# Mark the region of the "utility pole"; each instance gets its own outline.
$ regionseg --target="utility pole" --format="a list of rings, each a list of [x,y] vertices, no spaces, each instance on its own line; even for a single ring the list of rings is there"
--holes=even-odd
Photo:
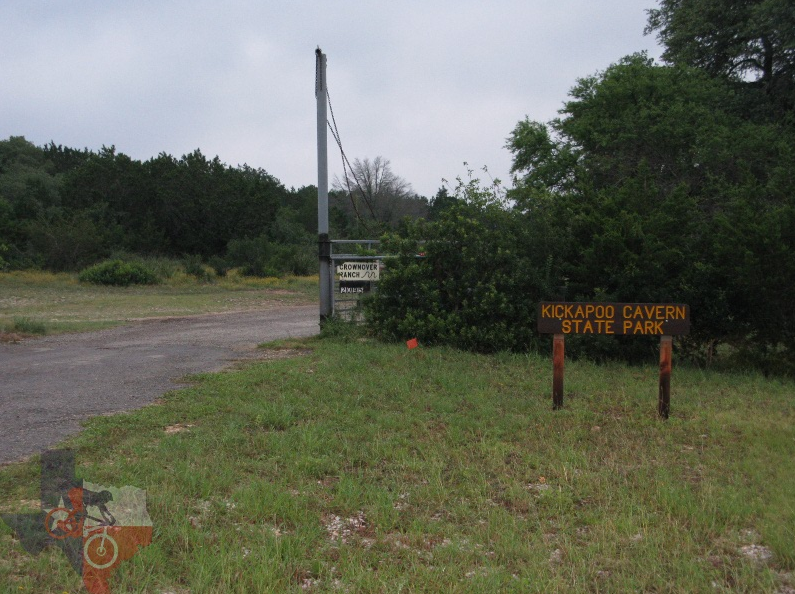
[[[320,326],[332,316],[331,296],[331,244],[329,238],[328,205],[328,173],[327,150],[327,113],[326,56],[318,46],[316,50],[316,86],[315,90],[317,107],[317,144],[318,166],[318,234],[319,256],[320,310]]]

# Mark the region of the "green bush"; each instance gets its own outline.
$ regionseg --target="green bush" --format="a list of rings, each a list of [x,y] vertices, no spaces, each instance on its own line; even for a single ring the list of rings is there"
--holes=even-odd
[[[317,274],[319,266],[317,251],[316,247],[313,249],[308,247],[294,246],[294,250],[288,261],[289,268],[289,272],[297,276],[304,276],[312,274]]]
[[[45,324],[38,320],[26,317],[19,317],[15,318],[12,330],[21,333],[28,334],[45,335],[47,331]]]
[[[183,266],[186,274],[193,276],[201,282],[209,282],[213,280],[212,273],[206,269],[202,262],[202,259],[200,255],[186,255],[183,259]]]
[[[74,271],[91,262],[107,256],[109,251],[106,246],[112,241],[112,230],[93,220],[90,213],[83,212],[66,216],[62,214],[47,216],[42,215],[38,219],[27,222],[25,226],[27,232],[30,249],[39,256],[46,268],[56,271]]]
[[[271,242],[264,234],[258,237],[238,239],[229,242],[225,259],[217,258],[211,259],[210,264],[220,274],[233,267],[239,268],[242,274],[249,276],[270,277],[276,277],[291,274],[300,276],[314,273],[317,268],[316,246],[304,244],[282,244]]]
[[[123,250],[114,250],[107,259],[110,260],[119,260],[130,263],[134,263],[142,265],[154,273],[156,277],[162,281],[174,277],[183,267],[182,261],[171,257],[150,255],[142,255]]]
[[[221,277],[226,276],[227,273],[231,268],[229,264],[223,257],[216,255],[210,257],[208,261],[208,265],[214,270],[217,276]]]
[[[534,247],[537,237],[529,232],[520,213],[506,208],[492,190],[479,188],[476,179],[466,184],[461,183],[457,191],[463,199],[440,214],[438,220],[407,226],[405,236],[389,235],[382,239],[383,251],[398,255],[386,261],[386,268],[375,294],[365,302],[366,321],[374,333],[384,338],[402,340],[417,337],[424,344],[448,344],[459,348],[481,352],[522,351],[538,345],[540,339],[535,331],[536,304],[541,298],[550,298],[550,257]]]
[[[238,267],[243,275],[260,277],[273,276],[279,276],[278,271],[274,270],[269,262],[272,252],[272,248],[264,234],[258,237],[238,239],[228,242],[226,260],[233,267]]]
[[[153,270],[141,263],[135,262],[124,262],[120,260],[109,260],[90,267],[82,271],[79,276],[79,280],[83,282],[101,285],[121,286],[157,284],[160,280]]]
[[[292,274],[298,276],[303,276],[316,272],[318,266],[317,249],[315,245],[297,244],[276,244],[270,243],[270,249],[269,256],[267,260],[268,267],[280,274]]]

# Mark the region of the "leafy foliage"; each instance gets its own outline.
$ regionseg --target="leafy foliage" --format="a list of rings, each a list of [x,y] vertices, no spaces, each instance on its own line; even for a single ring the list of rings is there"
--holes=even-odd
[[[790,0],[661,0],[660,8],[649,11],[648,33],[656,31],[660,40],[666,47],[663,57],[669,63],[696,67],[715,77],[723,76],[763,89],[766,94],[779,100],[779,107],[793,107],[795,96],[795,11]]]
[[[515,185],[506,200],[485,200],[475,181],[460,184],[453,197],[441,192],[432,204],[433,221],[388,238],[385,246],[398,252],[369,307],[371,324],[383,335],[403,339],[418,335],[425,343],[444,343],[475,350],[525,349],[534,343],[535,304],[541,299],[689,303],[693,314],[693,334],[681,340],[677,351],[702,362],[709,361],[723,344],[744,356],[750,352],[769,369],[795,367],[795,315],[786,300],[795,289],[795,173],[795,127],[791,118],[761,118],[738,97],[736,83],[687,65],[661,66],[638,53],[575,85],[560,117],[547,123],[520,120],[506,142],[514,157]],[[657,348],[653,339],[571,336],[566,351],[598,359],[619,356],[629,359],[647,357]],[[414,257],[422,249],[426,258]]]
[[[139,262],[124,262],[120,260],[109,260],[90,267],[80,273],[79,280],[83,282],[102,285],[121,286],[157,284],[159,279],[153,270]]]
[[[211,281],[213,278],[212,271],[207,269],[202,262],[201,256],[195,255],[186,255],[183,259],[183,265],[186,274],[193,276],[200,281],[207,282]]]
[[[466,182],[459,180],[453,203],[439,213],[434,221],[409,225],[404,236],[388,235],[381,242],[385,251],[397,253],[397,257],[386,262],[386,270],[378,291],[366,305],[369,324],[380,336],[403,339],[417,337],[425,344],[451,344],[461,348],[484,352],[507,350],[525,350],[537,341],[534,334],[535,302],[549,291],[546,271],[533,265],[531,255],[536,239],[528,234],[521,217],[505,208],[501,193],[493,188],[480,187],[479,180],[472,178]]]
[[[528,213],[546,208],[549,192],[568,216],[559,236],[566,239],[562,270],[570,297],[581,299],[609,298],[621,301],[681,301],[690,303],[694,316],[694,333],[683,342],[692,355],[709,359],[720,342],[768,353],[795,350],[795,317],[780,297],[793,289],[793,236],[791,228],[794,197],[782,182],[791,183],[795,136],[789,121],[759,122],[737,108],[732,85],[694,68],[658,66],[643,55],[635,55],[576,85],[559,118],[547,124],[520,121],[508,142],[515,157],[513,170],[520,175],[512,198]]]

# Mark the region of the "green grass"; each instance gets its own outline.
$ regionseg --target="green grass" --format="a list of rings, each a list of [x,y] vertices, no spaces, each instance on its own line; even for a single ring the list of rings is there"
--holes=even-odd
[[[27,317],[14,317],[12,326],[9,326],[9,331],[37,335],[43,335],[47,333],[47,329],[44,323],[38,320]]]
[[[100,329],[143,318],[194,315],[204,313],[243,310],[281,304],[309,304],[317,301],[317,277],[249,278],[232,273],[212,283],[200,282],[194,277],[175,269],[163,284],[152,286],[106,287],[77,282],[77,275],[27,271],[23,272],[0,273],[0,330],[27,334],[58,333]],[[20,329],[18,319],[31,319],[45,332],[36,332]]]
[[[795,384],[787,381],[674,368],[671,418],[664,422],[656,417],[657,368],[567,363],[565,408],[551,411],[551,363],[548,356],[479,356],[442,348],[413,350],[356,339],[347,342],[314,339],[280,343],[272,355],[296,353],[294,358],[275,358],[230,372],[199,376],[191,388],[169,393],[160,404],[127,414],[93,419],[68,445],[77,449],[78,474],[94,483],[145,488],[154,528],[154,542],[118,569],[113,592],[273,592],[330,591],[369,592],[774,592],[792,578],[795,567]],[[32,558],[0,528],[0,583],[12,583],[12,591],[78,591],[79,581],[58,553]],[[38,468],[36,460],[0,469],[0,507],[16,512],[38,497]],[[751,543],[766,547],[774,556],[761,564],[740,551]]]

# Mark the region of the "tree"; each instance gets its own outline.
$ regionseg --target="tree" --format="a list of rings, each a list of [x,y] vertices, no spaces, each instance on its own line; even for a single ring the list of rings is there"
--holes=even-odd
[[[392,171],[389,160],[379,156],[371,161],[366,158],[362,161],[356,158],[342,179],[335,177],[333,189],[348,196],[353,213],[366,229],[374,230],[394,225],[404,216],[424,216],[427,209],[427,202],[416,195],[413,191],[410,183]]]
[[[660,0],[660,8],[650,10],[646,34],[657,31],[660,42],[666,47],[663,57],[669,63],[696,67],[704,70],[712,76],[723,76],[745,81],[749,76],[770,94],[787,97],[791,108],[795,83],[795,4],[790,0]]]
[[[691,340],[710,350],[718,342],[731,342],[762,352],[784,346],[795,356],[795,318],[781,297],[794,291],[795,263],[790,255],[795,249],[789,224],[795,211],[792,164],[795,137],[779,124],[749,120],[736,110],[731,82],[688,66],[661,66],[638,54],[576,84],[560,118],[546,124],[524,121],[517,124],[507,146],[514,152],[514,171],[519,175],[512,198],[527,214],[531,225],[538,217],[551,215],[563,246],[561,271],[568,287],[568,298],[594,299],[600,297],[623,301],[686,301],[698,315]]]
[[[458,199],[456,196],[449,193],[448,188],[443,186],[438,190],[436,195],[430,200],[428,209],[427,218],[432,221],[439,219],[442,213],[452,207],[457,203]]]

